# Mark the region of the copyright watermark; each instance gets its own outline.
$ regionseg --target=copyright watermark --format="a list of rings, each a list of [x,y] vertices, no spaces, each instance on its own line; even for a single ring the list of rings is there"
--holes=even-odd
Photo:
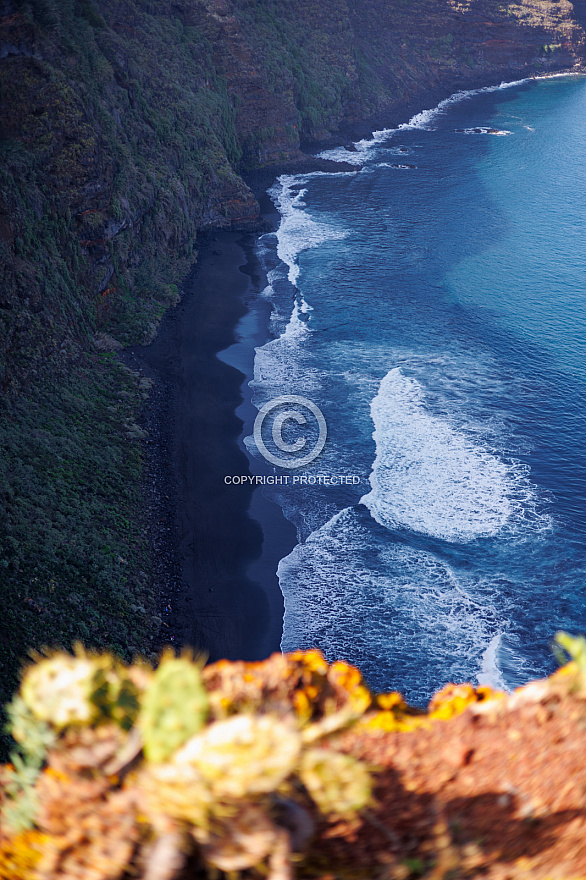
[[[352,486],[361,484],[362,480],[359,475],[346,474],[334,474],[328,475],[323,474],[319,475],[226,475],[223,482],[227,485],[242,485],[257,486],[261,485],[280,486]]]
[[[253,436],[257,449],[266,460],[277,467],[290,470],[304,467],[316,459],[324,448],[327,437],[327,427],[324,416],[318,406],[307,398],[296,395],[284,395],[265,403],[258,413],[254,425]],[[269,433],[272,438],[272,443],[278,452],[271,451],[266,442]],[[267,427],[272,417],[272,429],[268,432]]]

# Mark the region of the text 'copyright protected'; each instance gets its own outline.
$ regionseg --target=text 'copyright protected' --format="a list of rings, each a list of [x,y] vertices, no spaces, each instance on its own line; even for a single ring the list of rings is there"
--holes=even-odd
[[[224,477],[224,483],[228,485],[265,485],[308,486],[323,485],[327,486],[358,485],[362,482],[359,475],[287,475],[277,476],[269,475],[265,476],[259,475],[236,475]]]

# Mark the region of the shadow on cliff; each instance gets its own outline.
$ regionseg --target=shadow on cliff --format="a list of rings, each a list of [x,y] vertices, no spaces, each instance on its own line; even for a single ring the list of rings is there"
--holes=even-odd
[[[313,846],[304,864],[322,868],[351,863],[357,874],[367,876],[367,871],[380,870],[381,865],[388,865],[388,878],[424,875],[428,877],[469,876],[492,869],[511,870],[538,861],[540,867],[554,869],[559,862],[560,846],[568,846],[567,835],[585,820],[581,809],[567,809],[549,812],[544,809],[537,815],[530,798],[497,790],[471,796],[448,796],[467,787],[464,773],[455,775],[445,782],[445,792],[432,793],[424,789],[435,785],[421,781],[418,791],[410,791],[404,786],[398,772],[392,767],[387,766],[374,793],[376,808],[364,812],[359,830],[352,823],[340,822],[334,826],[321,822]],[[494,779],[495,789],[503,783]],[[441,773],[445,764],[437,766]]]

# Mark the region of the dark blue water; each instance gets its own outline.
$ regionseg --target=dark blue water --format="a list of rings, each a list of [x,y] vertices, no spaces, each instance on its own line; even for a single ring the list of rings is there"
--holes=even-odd
[[[327,155],[362,163],[356,173],[283,176],[271,191],[283,219],[277,235],[264,236],[259,247],[271,281],[264,294],[273,301],[273,340],[257,350],[252,397],[257,408],[281,394],[303,395],[321,407],[329,429],[325,450],[302,475],[359,475],[359,486],[291,485],[266,488],[297,528],[299,544],[278,568],[285,604],[283,650],[319,646],[330,659],[342,657],[357,664],[376,689],[400,688],[411,701],[422,703],[447,680],[480,681],[511,688],[554,668],[549,643],[557,629],[586,630],[586,163],[586,79],[567,76],[469,95],[359,144],[357,154],[334,150]],[[246,442],[253,458],[258,455],[251,438]]]

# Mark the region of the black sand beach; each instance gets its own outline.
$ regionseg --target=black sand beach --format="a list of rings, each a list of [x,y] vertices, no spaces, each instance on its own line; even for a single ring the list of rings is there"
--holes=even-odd
[[[151,469],[156,524],[159,585],[164,591],[161,616],[168,631],[167,641],[195,647],[215,659],[261,659],[280,647],[283,606],[276,573],[277,561],[294,547],[296,532],[273,503],[255,498],[255,514],[262,517],[264,530],[248,513],[254,491],[248,486],[225,485],[225,476],[250,474],[248,461],[239,443],[243,422],[253,418],[252,405],[242,398],[254,357],[254,347],[267,340],[266,323],[271,308],[264,300],[251,312],[256,320],[245,320],[239,325],[237,345],[234,331],[264,284],[253,254],[254,236],[228,232],[211,233],[201,244],[197,264],[186,284],[182,302],[166,316],[154,344],[129,350],[129,363],[155,380],[155,393],[148,418],[150,458],[160,463]],[[265,541],[262,563],[255,566],[253,579],[246,570],[260,555]],[[224,358],[237,366],[219,359],[216,354],[232,346]]]
[[[278,563],[296,544],[295,528],[283,517],[280,508],[248,485],[226,485],[225,476],[251,474],[242,438],[251,434],[256,411],[250,400],[248,382],[252,375],[255,348],[269,340],[270,304],[259,295],[266,283],[254,252],[255,234],[217,231],[198,239],[198,261],[185,283],[182,302],[165,316],[154,344],[125,350],[123,360],[156,382],[143,420],[148,432],[147,479],[151,511],[151,539],[154,551],[157,584],[161,592],[162,642],[192,646],[214,659],[260,659],[279,649],[282,631],[283,599],[276,574]],[[357,171],[359,167],[306,155],[303,159],[247,173],[246,180],[260,204],[261,214],[268,228],[278,226],[279,215],[266,191],[279,174],[318,171]],[[454,83],[452,89],[429,88],[396,108],[396,118],[406,120],[424,107],[432,107],[459,87],[470,87],[470,83]],[[345,132],[312,147],[313,151],[370,136],[374,127],[396,127],[387,119],[347,125]],[[265,473],[262,462],[254,463],[255,473]]]

